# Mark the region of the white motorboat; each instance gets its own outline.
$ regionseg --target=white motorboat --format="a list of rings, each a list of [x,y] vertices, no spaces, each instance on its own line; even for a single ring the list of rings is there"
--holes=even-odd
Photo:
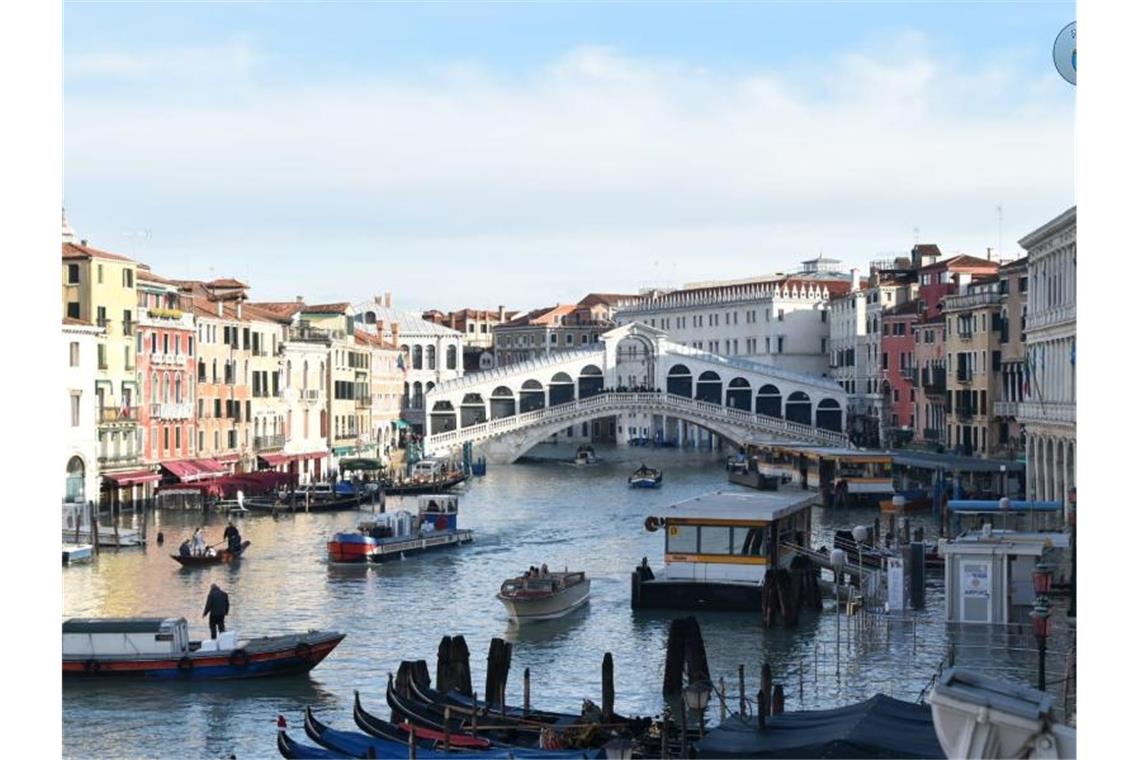
[[[532,570],[524,575],[504,581],[497,596],[507,609],[511,619],[519,622],[557,618],[567,614],[584,604],[588,599],[590,591],[590,580],[583,571],[545,572]]]

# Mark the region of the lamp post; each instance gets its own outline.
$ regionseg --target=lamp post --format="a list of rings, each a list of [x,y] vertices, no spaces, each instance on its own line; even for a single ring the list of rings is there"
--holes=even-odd
[[[860,594],[864,594],[864,586],[862,560],[862,546],[868,536],[868,531],[866,526],[858,525],[853,528],[853,536],[857,543],[858,555],[858,570]]]
[[[846,552],[841,549],[832,549],[830,556],[830,560],[835,576],[836,604],[836,642],[837,662],[836,669],[837,679],[840,675],[840,587],[843,568],[846,560]]]
[[[999,501],[999,509],[1003,516],[1002,527],[1003,531],[1008,530],[1008,516],[1010,508],[1010,501],[1007,496],[1003,496]]]
[[[1032,614],[1034,633],[1038,646],[1038,691],[1045,691],[1046,687],[1045,670],[1045,661],[1046,643],[1050,630],[1051,603],[1047,596],[1051,588],[1052,578],[1052,570],[1042,562],[1038,562],[1032,574],[1034,589],[1038,596],[1036,600]]]
[[[686,707],[690,710],[697,713],[699,718],[699,737],[703,738],[703,728],[704,714],[707,707],[711,691],[711,687],[709,683],[705,681],[700,681],[696,683],[692,683],[683,690],[683,694]]]

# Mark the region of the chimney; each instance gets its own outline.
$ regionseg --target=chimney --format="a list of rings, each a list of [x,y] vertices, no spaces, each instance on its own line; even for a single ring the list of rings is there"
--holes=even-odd
[[[378,296],[374,296],[374,303],[379,306],[383,306],[384,305],[383,300],[381,296],[377,295]]]
[[[994,248],[989,247],[988,246],[986,250],[987,256],[987,261],[992,261],[993,249]]]
[[[392,304],[391,291],[386,291],[384,295],[384,306],[387,308],[391,308]]]
[[[238,299],[236,303],[236,314],[238,319],[241,319],[242,315],[242,300]]]
[[[296,303],[300,304],[303,303],[303,298],[301,295],[297,295],[296,298]]]
[[[384,328],[384,320],[377,319],[375,324],[376,328],[376,333],[382,340]]]
[[[86,247],[88,246],[88,242],[87,239],[81,239],[80,244],[81,246]]]
[[[224,317],[224,305],[222,301],[218,299],[217,304],[217,311],[218,317]]]
[[[498,305],[498,318],[499,322],[505,321],[505,305]]]
[[[860,285],[859,268],[853,268],[850,270],[851,274],[851,290],[856,291],[860,289]]]

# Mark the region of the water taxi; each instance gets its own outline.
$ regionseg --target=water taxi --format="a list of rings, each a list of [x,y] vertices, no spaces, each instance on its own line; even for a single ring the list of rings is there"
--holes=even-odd
[[[598,461],[594,450],[592,446],[583,445],[578,447],[575,455],[574,464],[581,465],[593,464]]]
[[[584,604],[588,599],[590,592],[590,580],[582,571],[547,572],[544,565],[541,571],[530,570],[522,575],[508,580],[503,583],[497,597],[504,605],[513,621],[521,622],[552,619],[564,616]]]
[[[359,525],[357,532],[337,532],[327,544],[329,562],[337,563],[377,563],[433,549],[456,546],[473,541],[473,530],[458,528],[458,496],[451,494],[419,495],[417,515],[405,510],[377,515]]]
[[[636,608],[704,609],[760,612],[762,608],[762,588],[769,566],[789,566],[796,546],[808,546],[811,528],[811,507],[816,495],[793,488],[776,491],[718,491],[674,504],[663,515],[646,518],[646,529],[652,532],[664,528],[665,542],[663,576],[656,577],[645,558],[631,575],[631,607]]]
[[[643,464],[628,478],[629,486],[636,488],[656,488],[661,485],[663,478],[663,473],[659,470],[648,467]]]

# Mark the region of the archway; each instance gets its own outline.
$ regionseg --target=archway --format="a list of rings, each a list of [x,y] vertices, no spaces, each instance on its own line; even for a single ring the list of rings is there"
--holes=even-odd
[[[423,369],[423,347],[417,343],[412,349],[412,369]]]
[[[422,384],[419,380],[413,383],[413,395],[411,408],[416,409],[423,409],[423,393]]]
[[[574,381],[566,372],[558,372],[551,379],[549,387],[549,404],[551,407],[569,402],[574,400]]]
[[[546,405],[545,390],[541,384],[536,380],[531,379],[524,382],[520,390],[519,397],[519,412],[522,413],[544,408]]]
[[[618,379],[618,384],[630,388],[654,388],[656,382],[654,368],[654,349],[652,341],[647,337],[642,335],[630,334],[620,340],[616,347],[616,372]]]
[[[83,503],[85,499],[85,467],[82,458],[74,455],[68,462],[66,471],[67,475],[65,495],[66,501],[70,503]]]
[[[741,409],[752,412],[752,400],[751,387],[748,381],[740,377],[730,380],[726,394],[726,407]]]
[[[469,393],[464,396],[461,404],[460,413],[460,422],[462,427],[467,427],[485,422],[487,418],[486,407],[483,397],[477,393]]]
[[[779,390],[776,386],[769,384],[765,384],[758,390],[756,398],[756,413],[762,415],[779,418],[783,418],[783,407],[782,396]]]
[[[515,401],[513,392],[507,386],[499,386],[492,392],[490,400],[490,415],[492,420],[512,416],[515,414]]]
[[[801,391],[795,391],[788,396],[786,407],[785,416],[789,421],[811,426],[812,422],[812,407],[811,402],[807,394]]]
[[[693,383],[691,371],[686,365],[680,364],[676,364],[669,368],[667,375],[666,390],[669,394],[692,398],[693,394]]]
[[[581,400],[602,393],[604,386],[604,378],[602,370],[594,365],[587,365],[580,371],[578,382],[578,396]]]
[[[826,398],[821,400],[816,409],[816,427],[836,432],[842,432],[842,411],[838,401],[831,398]]]
[[[431,414],[431,429],[433,433],[439,433],[451,431],[456,429],[456,417],[453,405],[450,401],[438,401],[434,403]]]
[[[696,384],[696,399],[699,400],[717,404],[722,404],[722,389],[723,385],[720,376],[715,372],[710,370],[701,373]]]

